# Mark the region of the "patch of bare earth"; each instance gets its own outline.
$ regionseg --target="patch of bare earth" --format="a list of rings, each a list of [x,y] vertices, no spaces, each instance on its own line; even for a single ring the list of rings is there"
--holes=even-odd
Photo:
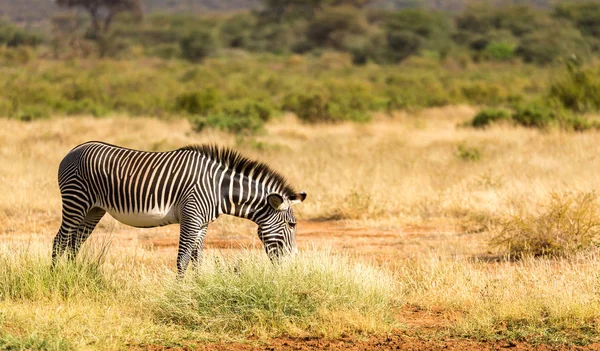
[[[350,337],[344,337],[334,340],[315,338],[277,338],[263,344],[241,343],[218,343],[199,345],[190,345],[182,347],[160,347],[149,345],[144,349],[155,350],[208,350],[223,351],[227,350],[236,351],[274,351],[279,350],[288,351],[329,350],[333,351],[342,350],[410,350],[414,351],[429,350],[511,350],[519,351],[526,350],[548,351],[553,350],[559,351],[574,350],[600,350],[600,344],[593,344],[585,346],[553,345],[534,345],[522,342],[509,342],[505,341],[495,342],[481,342],[462,339],[444,339],[429,340],[422,338],[408,336],[398,331],[388,335],[374,336],[363,340]]]

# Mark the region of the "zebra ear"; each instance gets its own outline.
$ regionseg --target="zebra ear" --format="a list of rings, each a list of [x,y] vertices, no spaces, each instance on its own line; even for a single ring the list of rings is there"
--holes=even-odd
[[[268,204],[275,210],[280,211],[287,210],[288,206],[290,205],[286,203],[281,195],[277,193],[272,193],[267,196]]]
[[[290,198],[291,204],[297,204],[303,202],[306,198],[307,195],[305,191],[301,191],[294,196]]]

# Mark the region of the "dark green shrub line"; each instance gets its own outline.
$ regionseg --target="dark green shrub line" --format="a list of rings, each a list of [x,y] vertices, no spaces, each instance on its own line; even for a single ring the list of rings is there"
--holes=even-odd
[[[556,109],[544,104],[536,103],[532,103],[518,106],[512,114],[506,110],[492,109],[482,109],[469,123],[469,125],[476,128],[483,128],[500,122],[532,128],[544,129],[557,128],[569,131],[584,131],[593,129],[600,130],[600,121],[592,120],[583,116],[577,115],[564,109]]]
[[[76,60],[68,62],[37,59],[26,65],[4,67],[0,72],[1,88],[3,92],[0,96],[0,116],[28,120],[58,115],[88,114],[102,116],[113,113],[160,117],[179,116],[190,117],[197,129],[215,127],[232,132],[246,134],[260,131],[264,122],[285,112],[293,112],[303,121],[309,123],[351,121],[363,122],[369,120],[373,111],[390,111],[462,103],[497,105],[522,100],[539,93],[531,89],[530,76],[544,76],[548,70],[524,65],[503,64],[505,71],[499,71],[496,64],[470,67],[469,71],[446,69],[435,59],[420,59],[406,62],[401,66],[374,65],[367,67],[353,67],[348,56],[331,54],[320,57],[304,57],[252,56],[243,59],[213,58],[201,65],[176,60],[166,61],[157,59],[113,60]]]
[[[567,62],[567,70],[562,76],[551,83],[545,96],[531,102],[515,104],[512,115],[507,109],[486,108],[480,111],[469,123],[472,127],[481,128],[500,122],[507,122],[526,127],[545,129],[552,127],[558,127],[565,130],[580,131],[592,129],[600,129],[600,120],[591,119],[583,115],[584,113],[600,111],[600,80],[597,69],[593,67],[582,67],[580,61],[575,57]]]

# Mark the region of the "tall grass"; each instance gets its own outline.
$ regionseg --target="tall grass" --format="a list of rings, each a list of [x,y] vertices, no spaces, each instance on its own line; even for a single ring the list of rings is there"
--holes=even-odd
[[[281,335],[336,337],[341,334],[388,332],[395,325],[394,312],[399,304],[395,281],[389,272],[352,261],[348,258],[325,252],[311,251],[275,266],[260,253],[246,251],[230,256],[217,253],[208,254],[200,270],[188,272],[186,280],[178,281],[172,271],[153,264],[147,266],[140,262],[132,269],[123,269],[131,264],[130,258],[113,256],[105,263],[85,256],[75,262],[62,262],[51,271],[49,258],[39,250],[4,245],[0,252],[0,317],[0,348],[46,348],[50,349],[79,348],[83,346],[102,347],[102,343],[112,338],[113,345],[181,342],[188,339],[238,339],[252,336],[265,337]],[[168,334],[160,336],[156,332],[167,330]],[[43,319],[38,325],[41,312]]]
[[[226,257],[219,255],[209,256],[199,272],[184,281],[169,285],[164,293],[155,300],[155,312],[160,320],[176,323],[189,328],[198,329],[213,333],[265,335],[292,334],[329,335],[333,336],[352,331],[375,332],[387,331],[394,324],[393,311],[399,301],[392,275],[371,267],[354,263],[347,257],[336,257],[326,253],[313,251],[278,265],[272,265],[264,256],[251,253]]]
[[[598,241],[600,237],[600,211],[597,196],[594,192],[570,193],[564,193],[552,192],[544,202],[540,203],[538,213],[521,212],[510,215],[500,221],[500,231],[491,241],[492,245],[504,249],[509,255],[519,258],[529,255],[538,256],[562,256],[592,249],[598,246]]]
[[[444,256],[432,255],[406,262],[398,271],[404,301],[423,310],[438,313],[446,324],[447,332],[453,336],[473,337],[485,340],[510,339],[549,343],[585,343],[600,340],[600,302],[597,298],[600,275],[600,258],[596,255],[580,255],[558,260],[538,259],[526,259],[517,263],[503,262],[492,265],[463,258],[449,258]]]

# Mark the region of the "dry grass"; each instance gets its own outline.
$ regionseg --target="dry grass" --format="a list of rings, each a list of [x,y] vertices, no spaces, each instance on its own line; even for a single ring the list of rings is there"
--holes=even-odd
[[[597,248],[600,235],[600,210],[596,193],[563,193],[551,192],[548,200],[539,204],[538,213],[534,214],[521,212],[509,215],[500,221],[500,233],[491,240],[492,245],[502,248],[511,256],[517,258],[522,258],[529,255],[534,256],[542,256],[557,257]]]
[[[53,349],[118,349],[126,345],[161,344],[165,345],[220,340],[237,340],[249,337],[267,338],[284,334],[292,336],[321,336],[336,337],[342,334],[388,333],[397,323],[392,316],[400,300],[393,275],[379,268],[353,262],[347,257],[320,251],[307,251],[295,259],[274,267],[266,257],[256,252],[242,251],[234,254],[212,250],[201,269],[188,274],[184,281],[176,281],[174,272],[152,258],[140,258],[135,250],[115,248],[105,257],[106,243],[86,245],[87,250],[76,263],[62,261],[53,272],[50,268],[49,249],[37,242],[27,246],[3,245],[0,249],[0,349],[42,348]]]
[[[101,140],[129,147],[150,150],[166,150],[192,143],[215,142],[236,147],[246,155],[264,160],[287,176],[296,187],[307,190],[309,199],[296,209],[300,220],[338,220],[349,234],[342,239],[312,236],[305,241],[330,242],[334,250],[373,253],[367,243],[387,235],[396,243],[382,260],[401,287],[398,299],[418,309],[437,316],[446,334],[486,338],[523,338],[553,342],[598,340],[600,307],[597,302],[600,262],[596,254],[559,259],[529,259],[516,263],[494,263],[478,261],[477,257],[499,255],[487,245],[495,227],[509,213],[536,213],[540,203],[545,203],[550,193],[593,193],[597,188],[597,176],[600,165],[598,132],[579,133],[547,132],[502,126],[481,130],[457,127],[475,114],[471,107],[453,107],[391,117],[379,116],[367,126],[350,124],[305,126],[288,116],[268,126],[266,135],[244,140],[212,131],[193,134],[187,122],[123,117],[96,119],[88,117],[55,119],[27,123],[0,119],[0,241],[12,245],[34,245],[44,261],[60,221],[60,200],[55,174],[61,158],[75,145],[86,140]],[[41,297],[24,289],[26,298],[12,291],[9,298],[0,298],[0,348],[15,345],[39,348],[41,343],[52,349],[87,347],[112,349],[141,344],[181,345],[193,340],[208,338],[206,334],[185,328],[175,319],[154,314],[138,313],[148,300],[132,304],[126,296],[136,296],[136,284],[115,290],[100,284],[102,294],[115,294],[109,299],[87,299],[97,286],[89,283],[83,293],[77,288],[72,301],[44,292]],[[174,247],[161,249],[158,242],[146,247],[149,238],[176,238],[177,226],[143,230],[124,227],[107,216],[101,223],[95,238],[110,237],[113,243],[100,277],[120,283],[124,277],[153,282],[165,278],[165,270],[174,267]],[[235,241],[256,237],[254,224],[224,217],[209,228],[209,237]],[[303,325],[287,331],[314,335],[341,332]],[[225,329],[229,339],[241,338],[244,334]],[[192,313],[181,320],[196,321],[205,317]],[[353,329],[382,330],[381,325],[363,326]],[[270,335],[266,328],[253,331]],[[468,156],[476,149],[477,157]]]

